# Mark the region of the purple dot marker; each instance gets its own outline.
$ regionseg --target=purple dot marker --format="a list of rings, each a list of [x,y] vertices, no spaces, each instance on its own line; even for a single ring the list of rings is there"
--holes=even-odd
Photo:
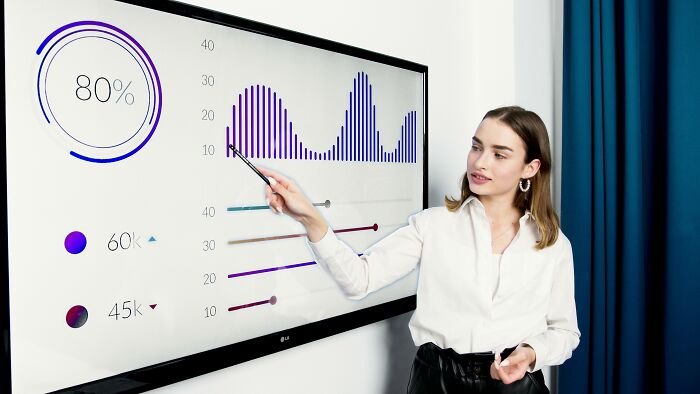
[[[66,322],[70,327],[75,328],[79,328],[83,326],[86,322],[88,318],[88,312],[86,308],[81,305],[72,306],[68,311],[66,315]]]
[[[72,254],[78,254],[82,252],[85,248],[87,244],[87,240],[84,234],[78,231],[73,231],[66,236],[64,243],[64,245],[67,251]]]

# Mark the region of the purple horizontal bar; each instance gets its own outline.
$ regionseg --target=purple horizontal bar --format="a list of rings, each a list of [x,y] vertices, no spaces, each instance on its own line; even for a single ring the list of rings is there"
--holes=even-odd
[[[317,264],[315,260],[308,262],[290,265],[270,268],[258,270],[239,273],[231,274],[228,275],[228,278],[232,278],[250,275],[258,274],[275,271],[280,270],[288,269]]]

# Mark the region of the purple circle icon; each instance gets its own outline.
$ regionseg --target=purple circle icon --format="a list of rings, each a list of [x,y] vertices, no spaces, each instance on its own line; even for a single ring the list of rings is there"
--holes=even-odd
[[[75,328],[79,328],[83,326],[86,322],[88,318],[88,312],[86,308],[81,305],[72,306],[68,311],[66,315],[66,322],[70,327]]]
[[[72,254],[79,254],[86,248],[87,240],[84,234],[78,231],[73,231],[66,236],[64,243],[64,245],[67,251]]]

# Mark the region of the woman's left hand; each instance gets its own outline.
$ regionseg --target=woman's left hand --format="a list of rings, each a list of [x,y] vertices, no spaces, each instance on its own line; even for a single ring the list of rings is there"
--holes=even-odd
[[[505,384],[510,384],[523,378],[529,366],[535,361],[536,357],[535,350],[528,346],[520,345],[509,355],[509,357],[501,362],[500,354],[497,354],[494,363],[491,364],[490,371],[491,377],[497,380],[501,380]]]

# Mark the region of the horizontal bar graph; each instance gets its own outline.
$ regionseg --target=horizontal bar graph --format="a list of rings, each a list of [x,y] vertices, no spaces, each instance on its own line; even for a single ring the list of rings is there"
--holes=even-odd
[[[302,263],[283,266],[278,267],[274,267],[244,272],[229,274],[227,278],[235,278],[245,276],[260,274],[276,271],[288,269],[298,268],[317,264],[316,261],[310,261]]]
[[[245,206],[227,207],[227,211],[230,212],[251,211],[256,210],[265,210],[270,209],[270,205],[256,205],[252,206]],[[320,207],[330,208],[331,204],[330,200],[326,200],[325,202],[319,203],[313,203],[313,206]]]
[[[283,270],[298,268],[314,265],[318,264],[315,260],[306,262],[288,265],[268,268],[261,269],[243,272],[229,274],[227,278],[236,278],[245,276],[262,274],[272,272]],[[362,254],[358,254],[358,256],[362,256]]]
[[[268,299],[264,300],[241,305],[229,307],[228,310],[229,312],[238,310],[267,304],[274,305],[277,303],[277,297],[273,295],[270,299]]]
[[[226,145],[225,149],[227,157],[235,157],[235,153],[228,149],[228,144],[233,144],[244,157],[255,158],[293,160],[410,163],[417,163],[417,112],[413,110],[407,112],[402,121],[395,124],[401,130],[399,140],[387,150],[381,142],[381,133],[377,126],[377,108],[373,100],[373,86],[369,82],[368,75],[363,72],[358,72],[348,96],[348,104],[334,144],[325,150],[315,150],[305,146],[288,113],[281,96],[269,86],[261,85],[251,85],[238,95],[232,107],[231,125],[226,127]]]
[[[298,234],[294,234],[275,236],[255,238],[238,240],[228,241],[228,245],[232,245],[250,243],[266,241],[287,239],[300,237],[304,237],[308,234],[302,233]],[[375,223],[371,226],[341,229],[331,230],[335,233],[339,233],[361,231],[366,231],[370,230],[377,231],[378,229],[378,224]]]

